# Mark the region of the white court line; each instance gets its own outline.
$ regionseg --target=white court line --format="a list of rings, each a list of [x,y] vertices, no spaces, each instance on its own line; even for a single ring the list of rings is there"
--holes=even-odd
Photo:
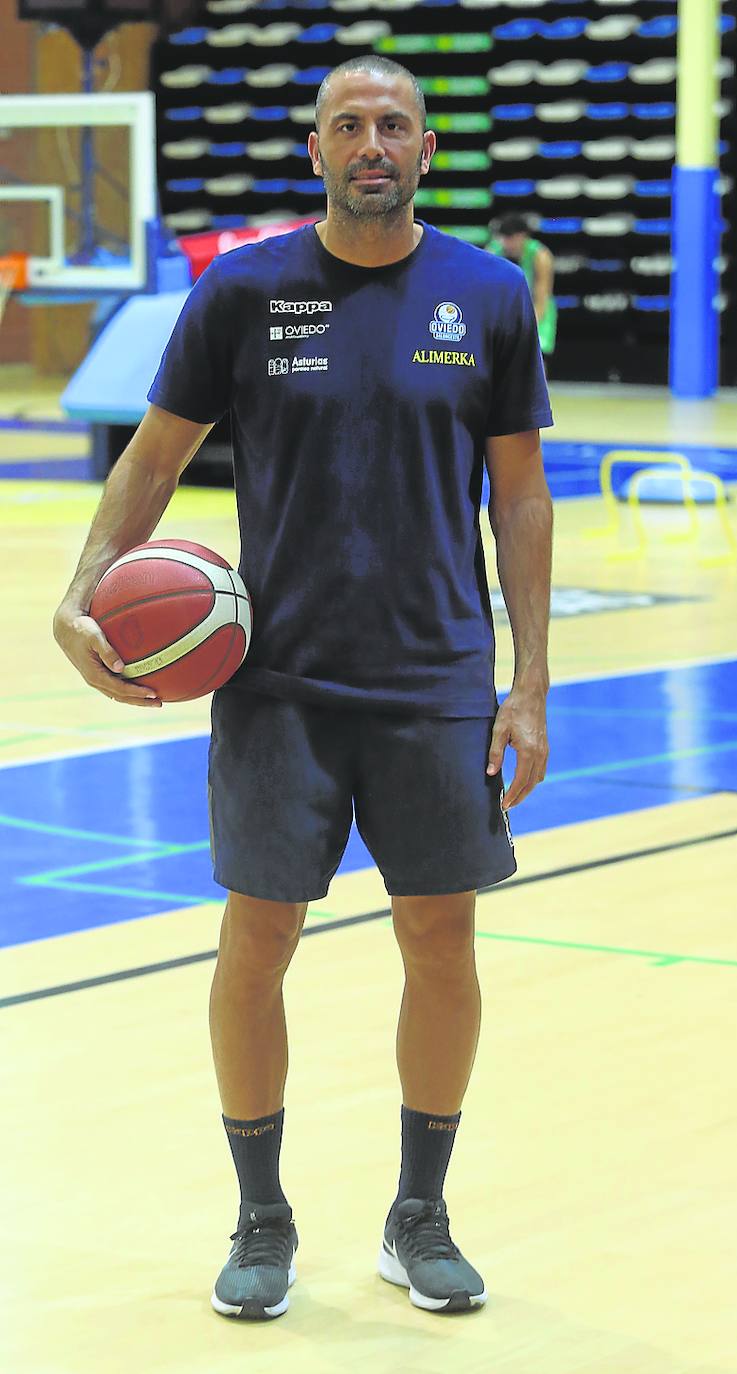
[[[40,755],[18,760],[0,761],[0,771],[20,767],[28,767],[38,763],[45,763],[132,748],[155,745],[187,739],[208,737],[209,732],[201,729],[191,729],[184,732],[129,739],[113,744],[101,745]],[[638,676],[656,672],[664,672],[704,666],[715,666],[737,661],[737,653],[720,657],[700,658],[614,671],[601,671],[569,678],[555,678],[550,687],[557,687],[581,684],[592,681]],[[511,684],[496,684],[500,692],[507,692]]]

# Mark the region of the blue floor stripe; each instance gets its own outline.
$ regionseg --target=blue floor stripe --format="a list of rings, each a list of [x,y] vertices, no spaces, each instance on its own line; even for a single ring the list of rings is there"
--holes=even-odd
[[[0,946],[150,915],[176,907],[223,900],[223,890],[212,881],[206,800],[207,736],[192,737],[0,769],[0,858],[6,886],[0,917]],[[737,698],[737,659],[553,686],[549,700],[551,752],[548,779],[509,815],[515,835],[638,810],[695,795],[736,790],[737,729],[732,704]],[[338,873],[370,867],[373,861],[354,825]],[[514,753],[509,751],[504,767],[507,784],[513,775]],[[132,883],[116,882],[117,870],[128,869]]]

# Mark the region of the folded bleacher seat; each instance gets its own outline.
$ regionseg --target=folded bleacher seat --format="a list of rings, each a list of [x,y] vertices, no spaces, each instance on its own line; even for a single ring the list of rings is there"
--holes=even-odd
[[[589,64],[583,60],[561,59],[546,64],[538,63],[537,82],[544,85],[573,85],[579,82],[588,69]]]
[[[631,108],[632,116],[639,120],[650,121],[675,120],[676,106],[674,102],[662,102],[636,103]]]
[[[615,214],[588,217],[583,220],[583,229],[586,234],[595,237],[618,237],[626,235],[632,229],[634,222],[634,215],[621,213]]]
[[[538,151],[540,156],[549,159],[574,159],[582,155],[583,143],[575,141],[554,141],[550,142],[540,143]]]
[[[602,84],[618,84],[627,79],[630,69],[630,63],[610,61],[602,64],[588,66],[583,79],[587,82]]]
[[[190,122],[206,117],[205,108],[201,106],[190,106],[177,109],[172,109],[164,111],[164,118],[173,122]]]
[[[508,63],[496,68],[491,68],[487,74],[490,85],[510,86],[527,85],[538,79],[539,64],[535,62],[517,61]]]
[[[586,105],[586,114],[589,119],[597,121],[621,122],[627,118],[630,108],[628,104],[621,102],[600,102]]]
[[[195,65],[193,64],[162,73],[159,79],[163,85],[170,88],[185,88],[194,87],[207,81],[212,72],[211,67],[201,64]]]
[[[540,180],[536,184],[537,193],[541,198],[558,200],[575,199],[585,193],[585,179],[581,177],[558,177]]]
[[[506,141],[492,142],[488,148],[488,152],[493,160],[507,161],[508,160],[521,162],[536,155],[539,148],[539,140],[533,139],[511,139]]]
[[[517,179],[515,180],[492,182],[491,189],[494,196],[503,197],[522,198],[535,194],[536,184],[534,180],[526,179]]]
[[[639,84],[663,84],[675,82],[677,74],[677,61],[673,58],[653,58],[641,64],[633,64],[630,69],[630,79]]]
[[[611,138],[585,141],[581,146],[583,157],[595,161],[617,161],[626,158],[630,153],[631,140],[626,138]]]
[[[629,308],[630,298],[627,293],[622,292],[597,295],[599,294],[588,294],[583,297],[584,308],[595,313],[619,313]]]
[[[579,217],[542,217],[539,222],[537,231],[541,234],[577,234],[582,232],[583,226],[583,220]]]
[[[615,42],[622,41],[638,30],[641,21],[635,17],[622,15],[612,15],[601,19],[588,22],[585,27],[586,37],[594,41]]]
[[[586,109],[586,102],[564,101],[540,104],[535,107],[535,115],[541,122],[574,122],[582,117]]]
[[[612,200],[621,199],[630,194],[634,183],[634,178],[625,176],[611,176],[600,178],[586,178],[585,183],[585,193],[589,198],[599,200]]]

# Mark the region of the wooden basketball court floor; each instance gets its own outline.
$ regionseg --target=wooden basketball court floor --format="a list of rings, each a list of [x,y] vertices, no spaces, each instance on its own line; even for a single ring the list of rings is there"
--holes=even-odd
[[[597,468],[601,447],[690,445],[736,457],[737,397],[679,405],[657,390],[552,388],[557,428],[543,436],[556,500],[550,777],[512,816],[520,873],[510,882],[477,898],[477,960],[484,1005],[481,1040],[445,1187],[454,1238],[487,1279],[488,1307],[449,1319],[418,1311],[374,1270],[382,1227],[399,1172],[401,1094],[393,1050],[403,976],[382,881],[355,832],[326,900],[313,908],[284,986],[291,1045],[281,1172],[301,1238],[289,1313],[275,1324],[229,1323],[210,1310],[209,1296],[237,1219],[237,1184],[221,1120],[206,1015],[223,901],[210,876],[204,799],[208,702],[129,712],[84,688],[51,640],[51,614],[74,566],[100,491],[82,480],[86,436],[59,426],[54,395],[10,372],[0,387],[0,517],[6,574],[0,616],[5,647],[0,740],[0,850],[4,895],[0,935],[4,1202],[2,1368],[16,1374],[227,1374],[234,1371],[342,1374],[348,1369],[521,1374],[709,1374],[737,1370],[735,1121],[737,740],[737,567],[713,510],[701,513],[699,539],[669,540],[685,528],[683,511],[649,508],[646,547],[637,552],[624,513],[620,535],[591,536],[604,522],[601,501],[578,475]],[[238,556],[233,493],[182,486],[159,528]],[[499,613],[499,685],[510,682],[510,634]],[[490,582],[496,586],[490,531],[483,516]]]

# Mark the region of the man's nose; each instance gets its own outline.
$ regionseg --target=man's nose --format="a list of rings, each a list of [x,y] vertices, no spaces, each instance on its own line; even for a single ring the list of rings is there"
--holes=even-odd
[[[384,149],[379,130],[376,126],[368,126],[360,149],[360,156],[372,156],[379,157],[384,155]]]

